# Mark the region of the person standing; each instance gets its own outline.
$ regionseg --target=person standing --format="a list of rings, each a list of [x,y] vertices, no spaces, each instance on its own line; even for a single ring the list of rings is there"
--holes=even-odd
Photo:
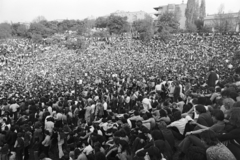
[[[45,138],[42,143],[43,147],[43,151],[46,156],[49,157],[49,154],[48,153],[51,141],[50,133],[47,129],[45,132]]]
[[[206,82],[209,88],[210,87],[215,87],[216,82],[218,79],[218,77],[216,73],[213,68],[212,66],[209,70],[209,72],[207,76],[207,82]]]

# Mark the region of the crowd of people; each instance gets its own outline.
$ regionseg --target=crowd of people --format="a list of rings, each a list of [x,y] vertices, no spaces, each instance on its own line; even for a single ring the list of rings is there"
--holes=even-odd
[[[1,73],[0,98],[1,110],[0,127],[0,160],[50,160],[132,160],[136,159],[155,160],[163,159],[170,160],[180,159],[193,160],[240,160],[240,67],[234,58],[235,52],[240,52],[240,35],[226,34],[175,34],[170,41],[166,42],[155,36],[150,42],[143,42],[137,39],[122,36],[114,37],[103,41],[97,38],[85,38],[89,45],[86,49],[78,51],[67,48],[60,42],[66,40],[63,34],[58,43],[45,42],[35,43],[27,39],[9,39],[0,44]]]

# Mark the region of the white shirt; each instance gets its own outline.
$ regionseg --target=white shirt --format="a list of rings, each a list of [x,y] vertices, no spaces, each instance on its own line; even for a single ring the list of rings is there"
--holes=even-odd
[[[147,111],[152,108],[150,99],[146,98],[144,98],[142,102],[144,110]]]
[[[62,120],[63,119],[63,115],[61,113],[57,113],[56,116],[56,120]]]
[[[91,109],[92,112],[90,113],[94,114],[95,110],[95,104],[91,105],[91,107],[92,111]]]
[[[10,107],[9,107],[12,111],[13,112],[17,112],[17,110],[20,106],[19,105],[15,103],[15,104],[10,105]]]
[[[130,99],[131,100],[129,96],[127,96],[125,100],[126,103],[130,103]]]
[[[52,115],[53,114],[52,111],[52,107],[49,106],[47,109],[50,114]]]
[[[181,118],[180,120],[173,122],[168,126],[170,127],[174,127],[178,128],[179,132],[179,133],[183,135],[185,128],[185,127],[189,120],[194,120],[189,116],[184,117],[186,118]]]
[[[155,87],[156,92],[157,91],[161,91],[161,90],[162,85],[161,84],[157,84]]]
[[[107,103],[105,102],[104,101],[103,105],[105,112],[107,109]]]
[[[45,123],[45,129],[49,131],[51,134],[52,132],[54,127],[54,123],[52,121],[48,121],[46,122]]]

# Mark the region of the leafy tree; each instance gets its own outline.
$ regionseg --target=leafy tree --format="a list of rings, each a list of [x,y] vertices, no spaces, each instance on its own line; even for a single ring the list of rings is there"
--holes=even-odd
[[[218,11],[218,14],[215,15],[215,19],[213,20],[213,24],[212,28],[213,26],[217,31],[222,32],[235,31],[236,28],[235,27],[236,20],[233,16],[233,14],[229,13],[225,14],[224,11],[224,6],[225,5],[221,4]]]
[[[0,39],[3,39],[11,37],[12,33],[12,28],[10,24],[6,23],[1,23],[0,26]]]
[[[198,5],[199,7],[198,1],[194,0],[188,0],[187,5],[186,12],[185,10],[186,22],[186,28],[189,30],[193,30],[191,29],[196,28],[196,27],[197,26],[193,27],[195,24],[196,19],[197,21],[198,15],[198,10],[199,12]]]
[[[196,20],[194,24],[195,24],[195,27],[193,28],[196,28],[199,32],[203,27],[204,25],[204,21],[200,19]]]
[[[209,26],[204,26],[198,31],[204,33],[208,33],[212,32],[212,28]]]
[[[68,30],[70,30],[69,26],[70,27],[72,27],[74,26],[69,24],[71,24],[71,21],[67,20],[63,20],[62,22],[58,23],[58,31],[62,33]]]
[[[174,16],[178,22],[180,21],[182,14],[181,10],[179,6],[176,6],[176,8],[174,12]]]
[[[139,34],[141,40],[147,41],[151,39],[153,35],[154,31],[153,33],[153,21],[152,17],[148,16],[150,15],[145,15],[145,18],[142,20],[140,20],[134,21],[132,26],[134,31],[137,31]]]
[[[170,41],[172,37],[171,32],[170,34],[168,30],[167,32],[164,28],[160,33],[157,34],[160,39],[161,40],[165,42],[165,43],[169,43],[167,42]]]
[[[86,27],[86,28],[91,29],[95,27],[95,21],[97,20],[93,19],[84,19],[83,21]]]
[[[59,32],[58,31],[58,22],[56,21],[41,21],[40,23],[44,25],[45,27],[49,29],[50,32],[51,30],[52,34]]]
[[[165,33],[167,31],[171,33],[172,32],[174,32],[179,29],[179,24],[180,26],[179,20],[178,22],[177,17],[175,17],[174,13],[168,12],[165,13],[161,16],[160,17],[157,22],[157,30],[159,33],[163,31],[164,29]]]
[[[105,17],[98,17],[95,22],[95,27],[100,28],[107,28],[108,23],[108,19]]]
[[[26,37],[28,33],[28,29],[27,29],[26,25],[21,24],[21,25],[18,26],[17,31],[17,35],[21,37]]]
[[[44,26],[43,24],[39,23],[31,23],[29,30],[29,32],[33,35],[40,35],[44,38],[48,37],[48,36],[52,35],[53,31],[52,33],[52,30]]]
[[[202,0],[201,2],[199,14],[200,20],[204,20],[204,19],[206,15],[206,4],[205,0]]]
[[[46,18],[43,16],[40,16],[36,17],[33,21],[33,23],[38,23],[42,21],[46,21]]]
[[[31,37],[34,42],[38,42],[42,41],[42,36],[39,34],[32,34]]]
[[[130,30],[130,26],[128,22],[127,21],[127,17],[116,16],[114,15],[110,15],[108,18],[108,22],[107,27],[109,30],[110,34],[121,34],[129,31]]]

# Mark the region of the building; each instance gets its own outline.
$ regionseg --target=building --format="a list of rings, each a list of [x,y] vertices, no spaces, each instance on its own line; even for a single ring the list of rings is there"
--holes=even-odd
[[[141,11],[133,12],[117,11],[113,13],[112,14],[116,16],[127,17],[127,21],[130,23],[134,22],[135,21],[144,19],[146,15],[148,15],[152,17],[151,15],[145,12]]]
[[[223,31],[235,31],[239,32],[240,22],[240,13],[229,13],[225,14],[221,14],[207,15],[204,19],[204,26],[206,26],[211,27],[213,31],[215,31],[220,28],[222,28]]]
[[[175,13],[177,9],[178,11],[179,9],[179,14],[182,14],[179,17],[180,29],[184,29],[187,27],[185,26],[186,20],[185,11],[187,7],[187,4],[183,3],[181,4],[170,4],[162,6],[157,7],[153,8],[158,12],[154,14],[156,15],[155,16],[159,18],[160,17],[165,13],[168,12]]]

